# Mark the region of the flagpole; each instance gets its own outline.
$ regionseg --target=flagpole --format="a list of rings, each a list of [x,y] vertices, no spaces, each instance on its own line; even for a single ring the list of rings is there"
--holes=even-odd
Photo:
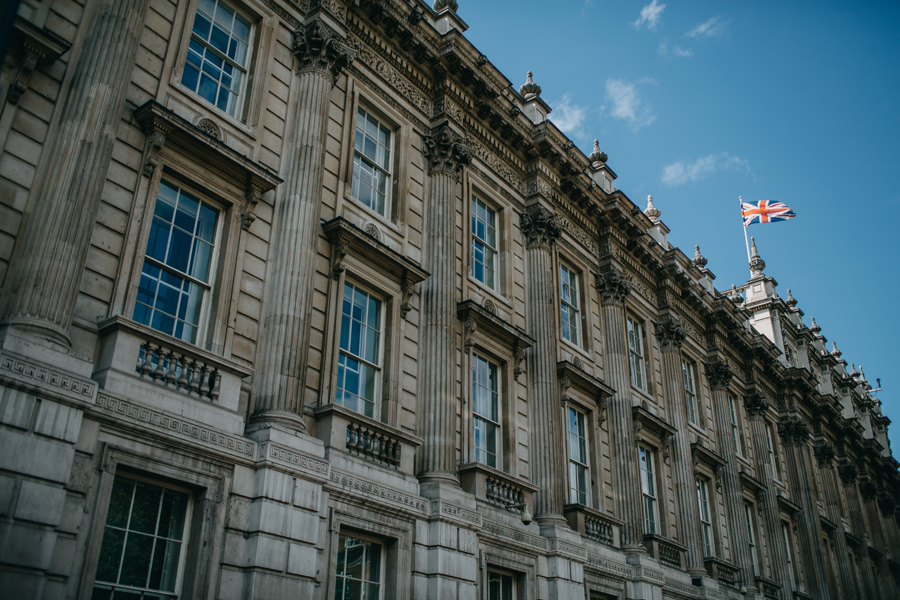
[[[748,238],[747,233],[747,227],[744,223],[742,216],[742,225],[744,232],[748,261],[748,266],[751,259],[750,247]],[[742,210],[743,201],[741,196],[739,196],[739,202]]]

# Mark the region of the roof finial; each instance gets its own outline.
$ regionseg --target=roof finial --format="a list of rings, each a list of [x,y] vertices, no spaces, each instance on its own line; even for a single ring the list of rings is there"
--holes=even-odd
[[[757,277],[762,276],[766,264],[760,256],[755,242],[755,238],[751,236],[751,258],[749,264],[750,271],[753,277]]]
[[[832,349],[831,354],[836,358],[840,358],[842,354],[842,353],[837,347],[835,341],[833,341],[832,344]]]
[[[790,287],[789,289],[788,287],[788,295],[786,300],[786,304],[791,308],[795,307],[797,303],[797,300],[792,296]]]
[[[519,91],[525,100],[530,100],[540,96],[541,92],[541,87],[533,81],[533,73],[529,70],[526,75],[526,82],[521,86]]]
[[[448,7],[454,14],[458,9],[458,4],[457,0],[434,0],[433,7],[436,12],[440,12]]]
[[[811,322],[810,331],[815,334],[818,334],[821,330],[821,328],[817,325],[814,317],[811,317]]]
[[[647,208],[643,212],[654,224],[658,224],[660,220],[661,211],[656,207],[654,206],[653,202],[652,195],[648,195],[647,200]]]
[[[736,288],[735,284],[733,284],[731,289],[728,294],[729,299],[734,303],[737,304],[743,303],[744,299],[740,292]]]
[[[851,362],[851,367],[850,376],[851,378],[855,378],[859,376],[859,373],[856,368],[854,364],[854,363]]]
[[[699,245],[695,245],[695,254],[691,262],[700,269],[704,269],[708,261],[700,252]]]
[[[608,157],[606,153],[600,150],[599,143],[596,138],[593,143],[593,150],[588,157],[594,167],[596,168],[600,166],[607,161]]]

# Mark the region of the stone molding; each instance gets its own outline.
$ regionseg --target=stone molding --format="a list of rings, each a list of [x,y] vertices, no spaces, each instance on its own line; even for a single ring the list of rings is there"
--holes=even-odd
[[[599,572],[611,579],[619,581],[631,580],[634,576],[634,571],[632,566],[617,562],[589,553],[588,554],[584,569]]]
[[[527,249],[550,249],[560,236],[562,232],[562,227],[555,213],[539,205],[534,205],[520,215],[520,228],[525,236]]]
[[[482,525],[482,516],[479,512],[472,510],[450,503],[439,500],[435,500],[431,502],[431,514],[435,516],[439,516],[443,518],[449,518],[462,523],[466,526],[480,528]]]
[[[80,403],[93,403],[98,384],[90,379],[79,377],[63,370],[8,351],[0,351],[0,381],[6,382],[13,387],[19,387],[23,384],[29,387],[34,386],[40,388],[40,393],[46,395],[48,391],[54,396],[76,401]]]
[[[353,62],[357,56],[357,51],[345,43],[344,38],[320,19],[315,19],[292,32],[291,51],[297,58],[299,62],[297,73],[319,73],[330,78],[333,86],[341,75]]]
[[[428,508],[428,502],[423,498],[398,490],[374,483],[366,479],[344,472],[332,469],[330,477],[331,487],[343,492],[364,499],[374,499],[382,503],[392,505],[404,511],[410,511],[422,516],[426,515]]]
[[[706,376],[710,386],[714,390],[726,390],[734,375],[734,371],[727,361],[717,359],[713,362],[705,364],[705,368]]]
[[[484,518],[481,530],[493,536],[507,541],[511,540],[515,542],[519,542],[537,549],[544,551],[548,550],[548,542],[547,538],[542,537],[529,534],[522,531]]]
[[[449,121],[445,121],[431,131],[430,135],[423,136],[423,153],[427,161],[428,174],[441,173],[455,176],[467,165],[471,162],[473,150],[465,143],[465,139],[451,128]]]
[[[328,462],[276,443],[268,442],[259,445],[258,460],[263,461],[271,461],[292,467],[321,482],[329,479],[330,466]]]
[[[624,304],[624,301],[631,291],[632,287],[630,280],[620,271],[616,269],[612,269],[596,275],[596,284],[601,301],[604,305],[613,304]]]
[[[670,352],[680,350],[686,337],[685,327],[675,315],[669,315],[664,320],[654,323],[654,333],[660,344],[660,349],[664,352]]]

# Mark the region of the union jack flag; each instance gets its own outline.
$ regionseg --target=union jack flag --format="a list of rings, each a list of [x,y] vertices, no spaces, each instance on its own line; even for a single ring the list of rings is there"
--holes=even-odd
[[[748,226],[755,223],[768,223],[788,220],[796,216],[792,209],[781,202],[774,202],[767,200],[762,200],[757,203],[745,202],[741,202],[741,208],[744,227]]]

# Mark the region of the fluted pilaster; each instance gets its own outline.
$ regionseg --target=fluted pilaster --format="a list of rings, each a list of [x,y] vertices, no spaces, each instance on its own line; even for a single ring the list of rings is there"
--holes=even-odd
[[[332,87],[341,70],[352,62],[355,55],[326,24],[314,21],[294,33],[293,49],[299,63],[296,92],[291,105],[292,115],[284,159],[286,174],[281,196],[277,203],[267,282],[265,316],[259,347],[258,371],[259,379],[252,412],[255,419],[280,420],[303,431],[305,426],[300,416],[302,412],[310,331],[309,319],[312,300],[325,150],[327,117]]]
[[[830,596],[825,576],[825,566],[822,556],[820,545],[822,538],[816,500],[813,495],[809,479],[812,472],[807,460],[806,443],[809,438],[809,429],[807,424],[795,416],[779,424],[779,432],[786,455],[788,482],[792,495],[798,502],[802,509],[798,515],[796,521],[798,536],[798,543],[807,575],[806,581],[810,595],[827,600]]]
[[[605,330],[605,377],[608,383],[617,392],[608,400],[608,419],[615,508],[617,516],[624,521],[621,531],[621,546],[628,552],[642,551],[643,527],[640,480],[632,411],[631,392],[631,381],[627,342],[625,309],[624,302],[631,289],[629,281],[619,271],[611,270],[597,276],[597,285],[601,300],[602,319]]]
[[[421,480],[445,480],[458,484],[456,472],[456,449],[457,441],[456,410],[458,394],[454,367],[457,363],[455,263],[457,230],[456,223],[456,191],[460,171],[471,160],[471,151],[460,136],[445,121],[423,139],[423,149],[428,169],[427,186],[426,233],[424,253],[425,269],[432,275],[422,283],[420,345],[421,356],[420,393],[423,444],[419,454],[419,476]],[[470,385],[466,377],[471,375],[463,374],[464,385]]]
[[[91,235],[119,124],[149,0],[100,0],[93,9],[94,19],[85,38],[83,50],[72,67],[72,82],[61,111],[57,130],[34,179],[32,209],[25,216],[0,301],[0,322],[9,327],[34,330],[67,348],[72,344],[67,331],[73,319],[82,273],[90,245]]]
[[[761,394],[754,392],[744,398],[744,407],[749,420],[757,466],[758,464],[757,476],[765,485],[765,490],[762,494],[760,516],[762,517],[768,543],[767,547],[772,568],[771,576],[781,587],[781,597],[785,600],[793,600],[792,576],[789,572],[782,538],[781,525],[779,517],[780,511],[777,500],[777,492],[775,482],[775,475],[767,461],[767,445],[766,424],[764,416],[769,406],[768,402]]]
[[[722,487],[733,559],[741,571],[741,579],[749,590],[755,590],[753,562],[749,549],[749,543],[740,482],[739,464],[734,444],[729,435],[731,431],[731,411],[727,390],[734,373],[729,364],[720,359],[706,365],[706,376],[712,391],[713,410],[719,443],[717,447],[725,462],[719,471],[718,476]]]
[[[563,521],[562,510],[565,501],[566,479],[566,466],[561,441],[565,438],[557,380],[556,307],[553,291],[555,284],[551,249],[562,231],[552,212],[539,206],[533,206],[521,216],[521,229],[526,238],[526,302],[527,330],[537,341],[528,351],[527,362],[530,366],[528,376],[533,482],[541,487],[534,497],[535,514],[540,523],[550,520]]]
[[[673,453],[673,473],[676,511],[678,517],[680,540],[687,548],[687,570],[695,576],[706,575],[703,562],[704,549],[700,525],[700,517],[695,474],[694,476],[681,364],[681,347],[686,335],[683,326],[675,316],[669,316],[654,326],[654,332],[660,344],[663,394],[666,399],[668,421],[678,430],[672,435]]]
[[[878,590],[868,550],[868,538],[860,493],[857,485],[858,471],[855,465],[845,462],[838,467],[838,474],[842,484],[847,505],[847,511],[852,531],[857,538],[862,541],[862,547],[858,549],[856,558],[859,562],[863,580],[861,584],[865,590],[865,598],[878,598]]]
[[[825,443],[815,446],[814,453],[822,475],[824,487],[824,501],[828,517],[833,523],[838,524],[842,523],[842,513],[838,491],[838,481],[833,463],[834,455],[834,449],[830,444]],[[852,566],[846,558],[849,553],[842,526],[833,536],[837,560],[839,581],[844,598],[852,598],[860,595],[854,583],[855,579],[852,570]]]

